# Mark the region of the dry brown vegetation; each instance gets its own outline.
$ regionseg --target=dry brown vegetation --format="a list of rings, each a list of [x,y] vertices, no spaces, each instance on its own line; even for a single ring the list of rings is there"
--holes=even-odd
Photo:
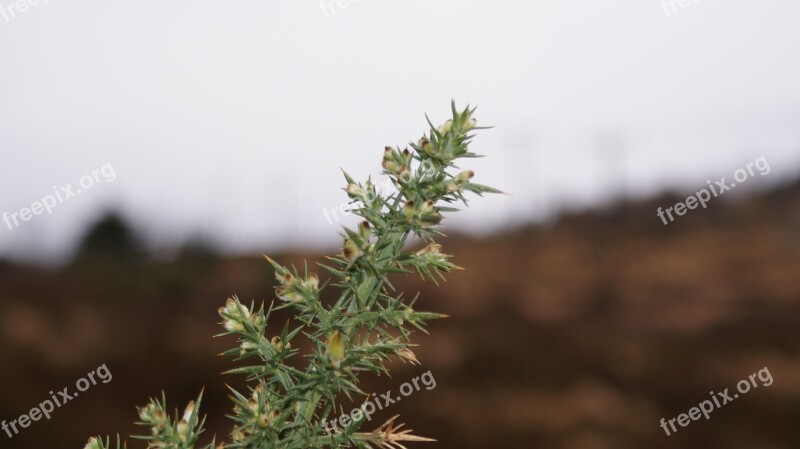
[[[597,213],[569,214],[551,226],[532,226],[481,240],[452,236],[444,244],[466,270],[453,274],[442,288],[411,275],[397,278],[398,290],[419,291],[426,307],[453,317],[431,325],[431,336],[418,336],[420,368],[397,363],[391,379],[367,379],[365,386],[381,393],[430,368],[437,378],[437,389],[417,393],[383,414],[402,413],[406,421],[422,435],[435,435],[440,442],[413,447],[467,448],[508,447],[598,449],[690,447],[791,448],[800,442],[800,183],[734,201],[720,201],[664,227],[655,216],[655,206],[671,203],[665,198]],[[210,337],[219,332],[216,310],[234,291],[244,300],[270,301],[273,279],[270,267],[259,256],[223,259],[187,255],[168,262],[86,261],[58,271],[5,263],[0,265],[1,419],[13,419],[47,397],[47,391],[69,385],[100,363],[106,363],[114,376],[112,383],[97,386],[55,413],[50,421],[38,422],[1,446],[12,448],[81,447],[87,434],[135,430],[118,426],[136,418],[132,404],[143,404],[152,393],[164,388],[177,404],[191,399],[203,384],[210,431],[219,433],[230,427],[223,416],[228,406],[223,381],[236,385],[239,379],[218,377],[230,364],[216,355],[229,343]],[[658,426],[659,419],[674,417],[706,398],[709,390],[722,390],[765,365],[771,370],[775,384],[754,391],[667,438]],[[278,258],[285,262],[315,255],[295,254]]]

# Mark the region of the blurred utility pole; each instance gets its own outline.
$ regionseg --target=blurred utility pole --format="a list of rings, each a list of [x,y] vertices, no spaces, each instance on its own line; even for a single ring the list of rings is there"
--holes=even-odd
[[[503,162],[506,175],[505,179],[506,185],[501,186],[501,189],[521,198],[529,199],[531,204],[517,204],[512,201],[509,202],[509,218],[525,221],[541,217],[542,213],[541,171],[538,147],[533,131],[527,126],[520,126],[512,129],[511,133],[505,135],[503,145],[506,155]]]
[[[606,130],[595,134],[593,140],[592,168],[593,172],[593,186],[596,197],[594,199],[597,206],[602,202],[602,194],[614,200],[618,200],[624,204],[629,200],[628,169],[628,153],[624,137],[620,131],[614,130]]]

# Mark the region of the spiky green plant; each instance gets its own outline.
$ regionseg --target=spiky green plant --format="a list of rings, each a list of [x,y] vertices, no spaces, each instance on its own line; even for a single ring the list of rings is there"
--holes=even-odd
[[[413,271],[433,281],[456,268],[434,239],[442,234],[437,228],[446,212],[457,211],[449,204],[466,201],[465,192],[480,194],[499,191],[472,181],[473,171],[458,171],[457,160],[479,156],[467,149],[477,127],[473,107],[460,111],[452,104],[452,118],[437,128],[428,120],[431,129],[409,149],[385,148],[382,166],[395,188],[390,192],[380,192],[370,180],[360,184],[345,173],[346,192],[354,206],[353,212],[364,219],[357,229],[344,229],[342,254],[319,266],[332,276],[323,286],[315,273],[287,268],[267,257],[275,272],[277,301],[266,307],[246,306],[234,296],[219,311],[225,331],[223,335],[237,336],[239,345],[223,354],[248,363],[229,372],[246,375],[251,384],[247,392],[232,391],[234,426],[227,443],[220,443],[218,448],[300,449],[313,448],[402,448],[407,441],[432,441],[415,435],[390,420],[373,431],[362,431],[363,416],[338,432],[328,433],[319,425],[335,413],[343,413],[339,398],[366,395],[358,386],[360,372],[385,373],[392,357],[418,364],[410,339],[412,328],[423,330],[427,321],[443,315],[413,309],[416,299],[408,301],[392,284],[388,275]],[[154,400],[139,410],[140,424],[151,428],[148,448],[194,449],[205,422],[197,415],[202,395],[188,405],[182,416],[168,414],[165,398]],[[272,310],[291,308],[295,314],[295,327],[286,324],[279,332],[266,330]],[[304,369],[296,367],[299,351],[291,344],[302,333],[313,344]],[[335,302],[324,303],[319,296],[328,283],[341,290]],[[97,437],[90,439],[85,449],[108,449],[110,440]],[[405,250],[407,241],[412,234],[422,239],[426,246],[416,251]],[[204,448],[215,448],[214,440]]]

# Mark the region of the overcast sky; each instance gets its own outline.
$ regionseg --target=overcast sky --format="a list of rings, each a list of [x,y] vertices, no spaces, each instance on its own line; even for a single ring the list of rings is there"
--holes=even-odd
[[[127,2],[91,0],[0,1],[0,213],[16,213],[69,184],[76,191],[82,178],[97,169],[91,187],[12,229],[0,221],[0,255],[50,257],[67,255],[80,231],[105,208],[123,209],[154,243],[176,241],[201,233],[236,252],[337,244],[337,225],[353,223],[353,217],[330,224],[321,211],[339,207],[345,199],[339,166],[360,179],[379,172],[383,146],[416,140],[425,128],[425,112],[438,122],[447,118],[450,99],[479,106],[478,121],[497,126],[475,139],[474,150],[489,157],[469,162],[480,182],[496,186],[514,195],[475,201],[472,208],[449,221],[452,227],[481,233],[529,218],[543,219],[562,209],[600,204],[616,194],[643,197],[668,189],[694,191],[764,155],[772,172],[748,184],[777,183],[800,172],[800,1],[690,0],[687,8],[665,6],[660,0],[575,1],[368,0],[325,3],[304,0]]]

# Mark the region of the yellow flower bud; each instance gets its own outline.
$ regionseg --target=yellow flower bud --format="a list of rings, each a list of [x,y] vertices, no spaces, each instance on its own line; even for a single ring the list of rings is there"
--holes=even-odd
[[[280,299],[289,302],[300,302],[303,298],[301,294],[293,290],[288,290],[279,288],[276,292],[279,298]]]
[[[407,166],[412,162],[413,157],[410,151],[409,151],[408,148],[404,149],[402,153],[402,157],[404,162],[404,165]]]
[[[397,162],[398,158],[397,153],[392,147],[387,146],[384,151],[382,165],[385,170],[390,173],[395,173],[399,171],[401,167]]]
[[[263,323],[264,325],[264,319],[262,316],[257,313],[252,313],[250,317],[250,319],[252,323],[255,327],[260,327]]]
[[[467,170],[460,172],[454,179],[458,182],[465,182],[474,177],[475,173],[471,170]]]
[[[223,325],[226,330],[230,332],[239,332],[244,330],[244,326],[240,323],[236,321],[229,319],[224,321]]]
[[[362,221],[359,225],[359,230],[360,236],[364,242],[367,242],[370,238],[372,234],[371,226],[369,222],[367,221]]]
[[[139,416],[142,422],[149,423],[153,421],[155,417],[155,414],[157,410],[156,406],[152,402],[143,407],[139,408]]]
[[[354,263],[357,259],[363,255],[363,251],[350,239],[346,239],[342,252],[344,259],[350,264]]]
[[[412,174],[410,170],[405,166],[401,167],[399,174],[398,172],[397,175],[397,179],[402,183],[408,183],[412,178]]]
[[[392,161],[387,159],[383,159],[385,160],[382,163],[383,168],[389,173],[396,173],[398,172],[402,169],[399,165]]]
[[[232,298],[228,298],[228,300],[225,304],[225,307],[220,308],[219,311],[220,316],[225,320],[222,324],[228,332],[240,332],[244,330],[244,321],[252,322],[250,311],[247,307]]]
[[[403,208],[403,212],[406,218],[409,220],[413,219],[415,215],[416,210],[415,209],[415,204],[413,200],[409,200],[404,204]]]
[[[420,212],[420,219],[424,224],[431,225],[435,225],[440,223],[442,219],[441,213],[435,209],[433,201],[429,200],[422,204]]]
[[[228,298],[226,302],[226,306],[223,310],[224,313],[232,318],[237,318],[241,319],[249,316],[250,312],[248,308],[242,304],[238,303],[233,298]]]
[[[187,438],[189,431],[188,421],[181,419],[178,423],[176,427],[176,431],[178,435],[179,441],[185,442]]]
[[[267,415],[262,413],[258,415],[257,422],[258,426],[262,428],[266,428],[269,424],[269,421]]]
[[[332,333],[328,340],[326,353],[334,367],[338,369],[345,357],[345,349],[343,339],[339,331],[337,330]]]
[[[158,428],[162,428],[166,426],[167,422],[167,417],[163,410],[158,409],[154,412],[152,423]]]
[[[102,448],[101,444],[98,440],[97,438],[93,437],[88,440],[88,441],[84,448],[85,449],[100,449]]]
[[[243,341],[240,345],[240,355],[244,356],[248,351],[251,351],[258,348],[257,344],[254,343],[249,341]]]
[[[358,184],[350,183],[346,188],[346,192],[351,195],[359,197],[363,195],[364,192],[362,188],[357,185]]]
[[[306,279],[304,283],[304,286],[309,289],[309,290],[314,291],[318,290],[319,286],[319,280],[318,276],[314,273],[310,273]]]
[[[195,402],[193,400],[188,403],[188,404],[184,411],[183,420],[187,421],[187,422],[191,421],[191,418],[193,414],[195,406]]]
[[[275,273],[275,277],[277,281],[284,285],[286,285],[290,284],[294,282],[294,278],[292,274],[288,272],[281,273],[281,270],[276,270]]]
[[[463,131],[466,132],[472,129],[476,126],[477,120],[474,118],[470,117],[465,123],[463,127]]]
[[[238,442],[242,441],[245,437],[245,435],[238,426],[235,425],[231,433],[231,437],[234,442]]]
[[[433,145],[428,138],[423,136],[420,140],[418,145],[425,153],[426,154],[430,156],[434,156],[434,149]]]

